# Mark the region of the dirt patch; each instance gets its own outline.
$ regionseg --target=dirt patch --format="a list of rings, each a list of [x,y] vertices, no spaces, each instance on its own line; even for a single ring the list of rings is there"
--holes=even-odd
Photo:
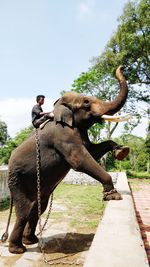
[[[73,233],[67,233],[64,237],[64,235],[61,236],[59,235],[55,237],[53,235],[52,239],[47,242],[45,241],[45,253],[50,253],[61,252],[66,254],[82,252],[83,251],[88,250],[91,243],[93,239],[94,235],[95,234],[91,234]]]
[[[43,232],[43,240],[45,256],[50,266],[55,267],[83,266],[87,254],[95,233],[99,221],[102,215],[105,205],[102,199],[102,188],[97,186],[92,186],[84,185],[80,186],[76,185],[68,185],[60,184],[55,191],[53,204],[52,208],[52,212]],[[48,266],[43,260],[43,255],[42,255],[38,244],[26,246],[27,250],[25,253],[19,255],[15,255],[8,252],[8,242],[0,244],[0,267],[41,267]],[[0,225],[0,238],[5,231],[9,210],[9,203],[8,201],[0,212],[0,216],[1,220]],[[13,208],[13,211],[9,232],[11,234],[15,219],[15,213]],[[48,209],[42,216],[42,225],[44,224],[47,214]],[[37,228],[36,235],[39,231],[38,226]]]
[[[46,259],[52,267],[59,266],[59,267],[70,266],[74,267],[77,266],[83,266],[87,252],[90,246],[94,236],[94,233],[88,233],[87,235],[88,231],[79,233],[69,225],[68,218],[63,217],[63,220],[60,224],[53,219],[49,219],[45,229],[43,233],[43,237],[44,249]],[[31,267],[36,267],[47,266],[47,264],[43,262],[43,256],[41,252],[38,244],[27,246],[27,251],[23,254],[18,255],[14,255],[8,252],[8,242],[4,243],[0,243],[0,254],[1,260],[0,267],[16,267],[20,266]],[[7,220],[8,211],[3,211],[3,217],[3,221],[0,226],[0,237],[5,230],[6,223],[4,223],[4,219]],[[56,212],[63,212],[68,210],[64,205],[62,205],[55,203]],[[10,226],[10,233],[12,229],[15,217],[14,215],[12,222]],[[44,222],[46,218],[42,218],[42,225]]]
[[[93,233],[87,234],[72,232],[64,233],[60,234],[52,235],[48,237],[43,237],[44,249],[46,259],[52,267],[59,265],[59,266],[83,266],[87,252],[90,246],[93,239],[94,235]],[[29,266],[35,267],[46,266],[43,261],[43,256],[38,245],[37,244],[29,246],[27,246],[27,252],[23,254],[19,255],[14,255],[8,252],[8,243],[0,244],[1,263],[0,267],[11,267],[26,266],[31,267]],[[45,231],[44,236],[48,236],[48,231]],[[56,232],[56,226],[55,229]]]
[[[66,233],[68,234],[54,236],[49,240],[44,240],[45,243],[44,250],[50,260],[51,264],[53,263],[54,267],[56,263],[59,263],[59,267],[61,262],[64,266],[70,265],[74,266],[73,265],[77,266],[78,265],[82,266],[84,262],[86,253],[84,252],[88,251],[94,236],[94,234],[70,233]]]

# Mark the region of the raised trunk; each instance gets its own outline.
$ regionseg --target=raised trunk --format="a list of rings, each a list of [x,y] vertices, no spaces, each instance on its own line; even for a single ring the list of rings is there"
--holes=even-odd
[[[112,115],[119,111],[125,103],[127,98],[128,92],[128,88],[127,83],[123,74],[123,66],[119,66],[116,71],[116,78],[118,79],[120,86],[120,91],[118,95],[115,100],[109,102],[105,102],[104,105],[103,114]]]

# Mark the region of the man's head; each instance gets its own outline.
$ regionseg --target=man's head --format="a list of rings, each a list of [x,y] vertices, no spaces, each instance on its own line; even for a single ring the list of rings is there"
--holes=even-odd
[[[43,95],[38,95],[36,98],[37,103],[41,105],[45,103],[44,102],[45,96]]]

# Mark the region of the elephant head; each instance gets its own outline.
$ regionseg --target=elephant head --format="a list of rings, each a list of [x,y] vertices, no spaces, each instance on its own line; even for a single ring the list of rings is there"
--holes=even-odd
[[[123,74],[123,67],[119,66],[116,71],[116,78],[118,79],[120,86],[120,90],[118,96],[113,101],[107,102],[101,100],[96,98],[97,97],[87,96],[81,95],[75,92],[69,92],[65,93],[63,97],[57,100],[55,104],[54,105],[54,119],[56,122],[60,122],[68,125],[71,127],[75,126],[80,127],[84,127],[88,128],[89,127],[96,122],[101,122],[104,118],[105,120],[105,115],[112,115],[119,111],[121,109],[125,102],[127,98],[128,92],[128,88],[127,83]]]

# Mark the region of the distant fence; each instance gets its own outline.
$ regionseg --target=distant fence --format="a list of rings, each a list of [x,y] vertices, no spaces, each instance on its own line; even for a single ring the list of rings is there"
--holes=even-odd
[[[0,202],[5,199],[9,197],[10,195],[7,183],[7,177],[8,171],[7,167],[1,167],[0,170]]]
[[[100,183],[88,175],[80,172],[77,172],[71,169],[62,182],[66,184],[79,184],[79,185],[83,184],[90,185],[95,185]],[[8,167],[6,166],[0,166],[0,201],[1,201],[6,198],[10,196],[10,195],[7,183],[7,179]],[[119,173],[110,173],[110,174],[112,177],[114,184],[115,182],[116,184]]]

